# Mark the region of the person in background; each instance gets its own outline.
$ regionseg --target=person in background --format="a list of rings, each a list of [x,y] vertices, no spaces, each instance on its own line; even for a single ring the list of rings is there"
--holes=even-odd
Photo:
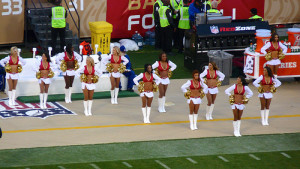
[[[9,106],[13,106],[17,104],[15,103],[16,95],[16,88],[19,77],[19,73],[21,73],[22,67],[23,66],[27,63],[26,62],[20,55],[19,57],[18,49],[15,45],[14,47],[11,47],[11,52],[10,56],[5,57],[4,59],[0,60],[0,65],[4,67],[6,67],[6,78],[8,83],[9,88],[8,90],[9,102]],[[8,71],[7,69],[8,67],[10,67]],[[20,64],[21,66],[21,67],[19,66]]]
[[[262,21],[264,21],[262,17],[257,15],[257,9],[256,8],[252,8],[250,11],[250,13],[251,17],[248,19],[256,19]]]
[[[180,39],[179,38],[178,26],[179,20],[178,13],[181,6],[182,8],[183,4],[183,0],[170,0],[170,8],[172,12],[173,20],[174,24],[175,28],[174,26],[173,39],[173,47],[177,49],[179,46]]]
[[[188,12],[189,12],[189,14],[190,24],[193,29],[196,30],[196,27],[194,21],[195,23],[195,14],[199,13],[203,13],[204,12],[203,5],[202,1],[200,0],[195,0],[194,2],[190,4]]]
[[[162,36],[161,31],[160,21],[159,10],[162,5],[163,7],[163,2],[160,0],[156,0],[156,1],[153,6],[153,14],[152,16],[154,20],[155,26],[155,48],[157,49],[161,49],[162,46],[161,37]]]
[[[162,50],[168,54],[171,55],[172,47],[172,34],[174,26],[173,19],[172,15],[171,10],[168,6],[170,2],[171,1],[165,0],[163,2],[163,6],[159,9],[160,23],[161,28],[162,44]]]
[[[207,10],[207,12],[212,13],[222,13],[217,9],[218,3],[218,1],[212,1],[211,4],[211,9]]]
[[[63,52],[64,51],[65,41],[65,34],[66,22],[67,12],[64,7],[61,6],[61,3],[54,7],[53,6],[49,16],[51,19],[51,40],[52,52],[52,56],[53,56],[57,53]],[[58,51],[56,50],[56,46],[57,36],[59,33],[60,41],[60,51]]]
[[[186,30],[190,29],[189,12],[188,0],[183,0],[183,6],[180,7],[178,15],[179,16],[178,31],[179,42],[178,43],[178,53],[182,53],[183,51],[184,46],[183,45],[183,41],[185,30]]]
[[[123,74],[128,78],[127,91],[134,92],[133,90],[133,86],[134,84],[133,80],[136,76],[131,64],[129,56],[126,54],[126,50],[125,46],[122,45],[120,48],[121,54],[121,56],[125,56],[128,60],[129,61],[126,65],[126,70]],[[121,83],[120,81],[120,88],[119,86],[120,90],[122,88]]]

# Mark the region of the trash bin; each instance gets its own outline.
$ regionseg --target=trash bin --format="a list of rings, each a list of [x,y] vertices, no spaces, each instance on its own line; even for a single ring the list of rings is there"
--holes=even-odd
[[[211,50],[210,52],[209,50],[207,54],[209,58],[209,61],[211,61],[215,62],[217,66],[218,66],[220,71],[224,74],[225,74],[225,78],[222,83],[222,85],[229,85],[229,80],[232,73],[232,61],[233,55],[223,51],[219,50]]]
[[[113,28],[112,24],[109,23],[104,21],[99,21],[97,22],[89,22],[89,25],[91,33],[91,42],[93,50],[95,51],[95,44],[98,44],[98,49],[96,49],[104,54],[106,54],[110,52],[110,45],[111,35]]]

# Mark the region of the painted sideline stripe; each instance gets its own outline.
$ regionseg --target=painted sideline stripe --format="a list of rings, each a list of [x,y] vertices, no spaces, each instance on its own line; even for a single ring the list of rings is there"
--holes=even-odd
[[[63,169],[64,169],[66,168],[62,166],[58,166],[58,168]]]
[[[122,162],[123,164],[129,168],[132,168],[132,164],[131,166],[130,164],[126,162]]]
[[[186,158],[186,159],[194,164],[197,164],[197,162],[190,158]]]
[[[219,156],[217,157],[225,162],[229,162],[229,160],[228,160],[222,156]]]
[[[101,169],[95,164],[91,163],[92,164],[88,164],[95,169]]]
[[[155,160],[155,162],[159,164],[163,167],[167,169],[172,169],[170,168],[166,165],[160,161],[159,160]]]
[[[283,152],[281,152],[282,155],[288,158],[291,158],[291,156]]]
[[[260,158],[259,158],[253,154],[249,154],[249,156],[256,160],[260,160]]]
[[[120,127],[130,127],[135,126],[154,125],[159,125],[174,124],[187,123],[191,123],[188,121],[176,121],[172,122],[162,122],[152,123],[144,124],[146,123],[128,124],[111,125],[97,126],[93,126],[75,127],[55,128],[37,129],[20,130],[2,131],[4,133],[13,133],[30,132],[49,131],[61,130],[65,130],[84,129],[90,129],[101,128]],[[295,114],[297,115],[279,115],[269,116],[269,118],[283,118],[296,117],[300,117],[300,114]],[[222,119],[204,120],[198,120],[198,122],[202,122],[221,121],[229,121],[234,120],[231,118],[225,118],[227,119]],[[243,120],[255,119],[259,119],[262,117],[244,117]]]

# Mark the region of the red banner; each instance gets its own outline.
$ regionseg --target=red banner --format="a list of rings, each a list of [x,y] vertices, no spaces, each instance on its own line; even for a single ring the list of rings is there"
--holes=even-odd
[[[149,29],[151,29],[154,27],[154,23],[152,17],[153,5],[155,2],[155,0],[107,0],[107,17],[106,21],[112,24],[113,26],[112,38],[128,38],[130,37],[137,31],[143,36],[145,32]]]

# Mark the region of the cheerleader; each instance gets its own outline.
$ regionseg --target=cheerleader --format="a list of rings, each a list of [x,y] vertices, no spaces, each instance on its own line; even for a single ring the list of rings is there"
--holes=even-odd
[[[233,98],[230,98],[231,102],[232,101],[231,105],[232,103],[231,109],[232,107],[234,118],[233,124],[234,132],[234,136],[238,137],[241,136],[240,131],[241,119],[243,112],[244,108],[245,110],[245,105],[243,104],[247,104],[249,98],[252,97],[253,93],[247,85],[248,85],[244,77],[243,76],[239,76],[237,79],[237,84],[232,85],[232,86],[225,90],[225,94],[226,94],[230,97],[231,97],[231,91],[234,91]],[[247,95],[245,97],[245,93],[246,91]]]
[[[214,107],[214,104],[218,91],[217,85],[219,80],[220,82],[224,80],[225,76],[222,72],[220,72],[215,62],[209,62],[208,67],[208,69],[204,70],[200,75],[200,77],[201,81],[207,84],[208,88],[208,92],[206,95],[208,103],[206,109],[206,120],[213,120],[212,115]],[[206,75],[206,83],[204,79],[204,78]]]
[[[169,75],[172,76],[169,73],[173,72],[176,68],[177,67],[174,63],[169,60],[168,60],[167,56],[165,52],[162,52],[159,56],[159,61],[156,61],[152,66],[153,70],[157,68],[157,75],[161,78],[161,82],[159,85],[159,90],[158,107],[158,111],[161,112],[166,112],[165,107],[165,105],[166,97],[165,97],[168,85],[169,83],[170,85]]]
[[[190,114],[189,113],[190,128],[191,130],[195,130],[198,129],[197,126],[198,111],[202,102],[201,98],[205,96],[202,94],[207,94],[208,90],[208,89],[207,85],[200,81],[199,75],[199,71],[198,70],[194,70],[192,74],[193,76],[193,80],[189,80],[184,84],[181,86],[181,90],[185,93],[187,93],[184,95],[188,98],[187,103],[189,104]],[[190,91],[187,90],[189,89]]]
[[[141,85],[139,86],[140,96],[142,100],[142,111],[144,122],[145,123],[151,123],[150,120],[151,105],[153,98],[153,91],[157,90],[156,86],[154,84],[154,78],[155,80],[156,85],[159,85],[161,80],[157,75],[152,73],[152,68],[151,64],[145,64],[144,69],[144,73],[139,74],[138,76],[133,79],[134,83],[138,86],[139,84],[138,80],[142,79]]]
[[[274,90],[281,85],[281,83],[276,77],[275,79],[270,68],[269,67],[265,67],[262,75],[257,79],[253,82],[253,85],[259,89],[259,92],[258,97],[260,98],[261,108],[261,119],[262,125],[269,125],[268,120],[269,113],[269,109],[271,102],[271,100],[273,96],[272,92],[276,92]]]
[[[66,51],[58,54],[56,57],[56,62],[60,67],[63,72],[63,74],[65,82],[65,102],[68,103],[72,103],[71,98],[72,91],[72,87],[74,80],[75,74],[76,76],[75,69],[76,71],[79,67],[79,62],[81,62],[82,57],[77,53],[74,50],[73,52],[74,49],[71,44],[68,44],[66,47]]]
[[[11,52],[10,56],[5,57],[4,59],[0,60],[0,65],[4,67],[5,67],[6,74],[6,78],[8,83],[9,89],[8,93],[9,99],[9,106],[13,106],[17,104],[15,103],[16,95],[16,88],[19,77],[19,73],[21,73],[22,69],[22,65],[23,67],[26,63],[26,62],[18,53],[18,48],[14,46],[15,47],[11,47]]]
[[[96,67],[95,66],[94,61],[92,57],[88,56],[86,60],[86,65],[77,70],[76,73],[78,75],[82,74],[81,76],[83,95],[84,93],[84,102],[83,100],[84,108],[84,113],[86,116],[90,116],[92,115],[91,111],[93,100],[93,96],[95,88],[95,83],[97,83],[99,78],[102,74],[101,70]]]
[[[104,64],[107,66],[107,70],[111,66],[111,69],[107,71],[111,72],[109,74],[111,85],[111,104],[118,104],[117,99],[119,91],[119,85],[120,81],[121,73],[124,73],[118,70],[120,67],[121,62],[123,61],[123,65],[126,65],[129,61],[125,56],[121,56],[120,48],[116,46],[112,48],[114,49],[113,50],[111,56],[103,59]],[[109,66],[108,64],[110,63],[112,65]],[[125,66],[124,71],[126,68]]]
[[[280,59],[284,59],[282,58],[280,58],[280,54],[286,54],[287,50],[287,47],[280,42],[279,41],[279,37],[277,33],[273,33],[271,37],[270,42],[266,43],[261,49],[261,53],[265,54],[266,55],[268,50],[268,53],[270,53],[271,57],[269,61],[266,62],[267,66],[272,70],[272,74],[273,72],[275,78],[277,78],[277,75],[278,69],[281,63]]]
[[[54,75],[55,65],[51,63],[51,60],[48,54],[46,52],[42,54],[42,58],[38,60],[33,68],[33,70],[37,73],[36,76],[38,79],[38,80],[40,87],[40,108],[42,109],[46,109],[47,107],[46,102],[47,104],[48,92],[49,86]]]

